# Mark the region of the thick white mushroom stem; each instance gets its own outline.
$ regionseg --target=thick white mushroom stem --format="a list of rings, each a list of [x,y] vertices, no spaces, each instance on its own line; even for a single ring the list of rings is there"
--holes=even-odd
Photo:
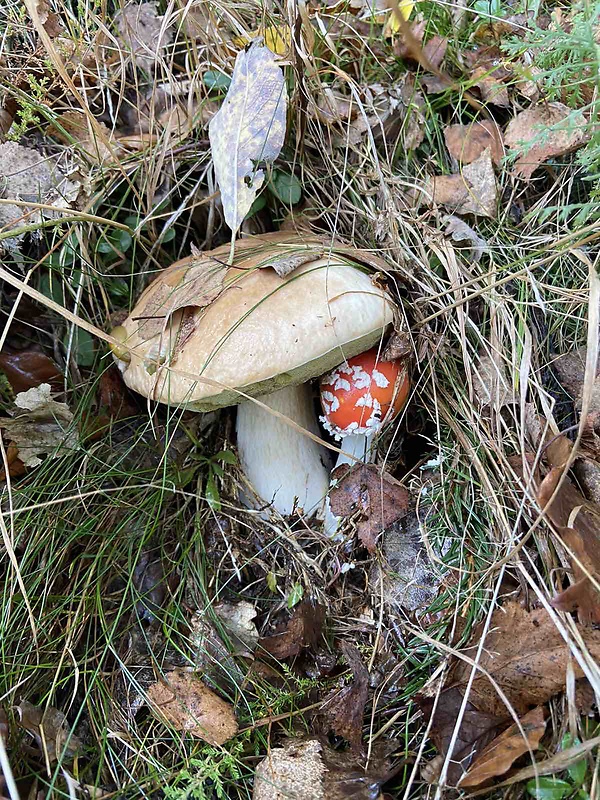
[[[240,463],[255,492],[267,504],[271,504],[283,515],[289,515],[301,509],[306,517],[315,513],[321,520],[329,516],[326,504],[330,478],[327,451],[308,436],[285,422],[276,415],[250,401],[245,401],[237,407],[237,440]],[[320,435],[309,386],[305,384],[287,388],[259,398],[261,402],[308,431]]]

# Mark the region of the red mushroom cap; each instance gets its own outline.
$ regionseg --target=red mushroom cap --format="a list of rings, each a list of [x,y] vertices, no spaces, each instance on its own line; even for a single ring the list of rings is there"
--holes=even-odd
[[[378,358],[378,349],[373,349],[348,360],[336,368],[321,379],[321,401],[324,413],[321,420],[325,428],[338,439],[351,434],[360,434],[367,435],[376,433],[384,423],[390,420],[401,410],[407,399],[410,386],[406,364],[404,360],[382,361]]]

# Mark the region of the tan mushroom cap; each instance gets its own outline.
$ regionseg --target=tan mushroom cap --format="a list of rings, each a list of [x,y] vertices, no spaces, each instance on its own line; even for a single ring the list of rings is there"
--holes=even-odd
[[[236,246],[235,266],[226,270],[223,292],[207,307],[178,309],[162,324],[162,332],[148,337],[143,318],[156,313],[154,301],[166,284],[172,285],[184,277],[195,257],[180,261],[163,271],[144,293],[124,324],[123,338],[130,357],[129,363],[117,360],[128,388],[155,400],[201,411],[237,404],[242,398],[239,391],[251,396],[265,395],[289,385],[297,385],[325,373],[343,361],[375,345],[393,318],[393,302],[360,266],[360,258],[351,259],[352,249],[344,247],[324,258],[322,241],[275,234],[241,240]],[[267,263],[305,251],[309,260],[282,278]],[[228,245],[201,256],[222,263],[228,256]],[[368,256],[370,265],[378,259]]]

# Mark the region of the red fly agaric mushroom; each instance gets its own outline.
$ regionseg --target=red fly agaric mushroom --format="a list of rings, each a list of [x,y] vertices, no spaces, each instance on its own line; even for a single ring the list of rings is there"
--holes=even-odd
[[[371,445],[375,434],[400,411],[405,404],[408,396],[410,385],[406,363],[402,360],[382,361],[376,348],[347,360],[321,379],[321,401],[324,413],[321,419],[322,424],[337,440],[342,441],[341,450],[337,465],[355,462],[353,457],[369,459]]]
[[[325,516],[329,477],[326,450],[303,431],[320,436],[309,381],[331,369],[343,359],[364,351],[380,340],[393,317],[393,304],[389,295],[372,281],[360,260],[360,253],[346,246],[325,246],[319,239],[303,240],[292,234],[270,234],[237,241],[234,266],[225,265],[230,245],[190,257],[163,271],[145,292],[115,335],[124,345],[113,352],[128,387],[156,401],[203,412],[237,403],[237,442],[241,467],[257,495],[284,515],[298,510]],[[196,295],[193,283],[204,269],[222,269],[222,287],[207,301],[206,285],[200,281]],[[368,262],[382,268],[386,265],[369,255]],[[247,396],[259,398],[258,405]]]

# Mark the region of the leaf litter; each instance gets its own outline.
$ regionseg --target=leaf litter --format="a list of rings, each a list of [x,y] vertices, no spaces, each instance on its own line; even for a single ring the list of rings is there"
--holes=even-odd
[[[358,649],[349,643],[344,641],[340,645],[340,649],[352,672],[352,682],[338,690],[334,690],[330,696],[325,698],[323,702],[322,711],[329,729],[349,742],[353,750],[360,751],[362,747],[362,729],[364,712],[368,697],[369,687],[369,674],[364,664]]]
[[[526,610],[520,603],[512,601],[494,612],[466,703],[466,709],[451,758],[448,779],[454,786],[468,770],[476,753],[481,752],[512,719],[507,703],[521,719],[534,707],[541,706],[556,694],[565,690],[567,667],[571,664],[577,678],[584,674],[572,657],[569,647],[545,609]],[[436,703],[436,686],[429,686],[417,699],[427,719],[432,719],[431,736],[442,758],[446,758],[459,711],[464,702],[465,691],[477,652],[483,629],[483,623],[473,631],[470,643],[462,651],[463,658],[455,658]],[[600,630],[580,629],[587,649],[594,659],[600,658]],[[436,770],[429,768],[428,779],[435,779]]]

